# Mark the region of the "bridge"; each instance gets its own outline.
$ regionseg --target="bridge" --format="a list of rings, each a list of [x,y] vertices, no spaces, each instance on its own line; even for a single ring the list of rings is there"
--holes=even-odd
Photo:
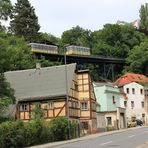
[[[94,68],[97,69],[101,76],[105,78],[105,79],[109,79],[113,81],[118,73],[119,72],[121,72],[126,63],[125,59],[119,58],[115,58],[107,57],[92,55],[88,56],[82,55],[66,55],[66,62],[69,63],[77,63],[78,65],[78,69],[86,69],[87,67],[86,65],[90,64],[93,65]],[[42,56],[44,56],[46,60],[47,59],[51,61],[54,61],[64,63],[65,54],[54,54],[40,53],[36,52],[35,54],[39,59]],[[100,72],[101,70],[101,74]]]
[[[66,57],[67,63],[76,63],[74,62],[83,63],[97,63],[95,64],[99,63],[114,64],[119,64],[124,65],[126,63],[125,59],[117,58],[105,57],[101,56],[89,55],[91,56],[79,55],[66,55]],[[36,53],[38,52],[34,53],[38,56],[43,56],[47,59],[51,60],[52,61],[64,61],[64,57],[65,55],[63,54],[54,54],[40,53]]]

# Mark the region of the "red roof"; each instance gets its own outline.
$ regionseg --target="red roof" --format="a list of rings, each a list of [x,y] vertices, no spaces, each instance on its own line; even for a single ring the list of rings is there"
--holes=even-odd
[[[148,84],[148,78],[145,76],[141,74],[127,73],[126,74],[122,76],[114,82],[114,84],[121,85],[122,85],[133,82],[147,82]]]

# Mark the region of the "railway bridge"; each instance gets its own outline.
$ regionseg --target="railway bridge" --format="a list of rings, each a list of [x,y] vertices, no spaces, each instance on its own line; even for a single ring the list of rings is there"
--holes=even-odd
[[[58,54],[42,53],[36,52],[35,54],[39,59],[42,56],[49,60],[50,61],[61,62],[59,63],[64,64],[64,60],[66,57],[66,63],[77,63],[77,68],[78,70],[87,69],[89,68],[92,73],[96,73],[104,79],[106,79],[114,81],[116,78],[118,74],[120,74],[123,68],[126,64],[126,63],[125,59],[117,58],[106,57],[100,56],[88,55],[90,56],[82,55],[72,55]],[[97,76],[93,74],[94,77],[98,77]]]

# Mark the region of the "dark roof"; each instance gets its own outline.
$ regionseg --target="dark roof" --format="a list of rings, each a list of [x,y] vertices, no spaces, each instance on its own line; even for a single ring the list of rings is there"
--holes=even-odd
[[[56,96],[62,96],[66,95],[65,67],[65,65],[60,65],[62,66],[55,66],[42,68],[36,69],[30,69],[26,70],[16,71],[5,72],[5,76],[8,82],[10,82],[11,87],[15,90],[15,96],[18,102],[19,101],[26,101],[27,99],[30,100],[37,98],[41,98],[43,99],[48,97],[50,98]],[[68,91],[70,90],[71,84],[74,74],[76,68],[76,64],[67,64],[67,73],[68,87]]]

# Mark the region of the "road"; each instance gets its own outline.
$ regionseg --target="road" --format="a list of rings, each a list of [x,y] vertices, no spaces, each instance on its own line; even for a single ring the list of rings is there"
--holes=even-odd
[[[143,143],[148,141],[148,127],[142,127],[140,128],[134,128],[131,130],[125,132],[112,134],[112,135],[99,136],[92,139],[82,140],[84,141],[79,141],[62,145],[60,146],[56,146],[53,148],[135,148]]]

